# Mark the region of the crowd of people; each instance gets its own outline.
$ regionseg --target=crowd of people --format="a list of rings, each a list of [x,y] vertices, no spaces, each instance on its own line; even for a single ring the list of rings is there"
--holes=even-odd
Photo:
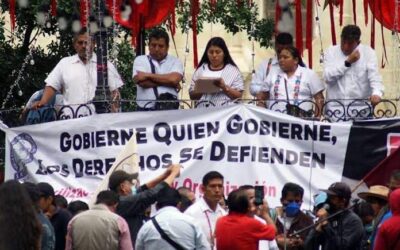
[[[253,249],[332,250],[400,250],[400,170],[393,171],[387,186],[379,185],[371,186],[368,191],[356,194],[362,201],[355,200],[350,188],[344,181],[331,184],[327,190],[321,190],[314,196],[314,211],[301,209],[303,201],[304,188],[297,184],[289,182],[284,185],[281,192],[280,206],[272,209],[268,204],[268,197],[263,196],[261,202],[257,201],[257,186],[244,185],[224,195],[224,176],[216,171],[210,171],[203,176],[200,197],[196,198],[193,191],[185,187],[173,188],[173,180],[179,176],[181,165],[171,164],[162,174],[140,186],[137,175],[120,170],[113,171],[109,179],[108,190],[101,191],[97,195],[95,204],[90,207],[82,201],[73,201],[68,204],[67,200],[59,195],[55,195],[53,187],[47,183],[20,183],[11,179],[0,185],[0,249],[8,250],[99,249],[150,249],[209,249],[232,250],[238,249],[249,250]]]
[[[275,55],[261,63],[253,75],[250,86],[250,92],[255,98],[258,106],[298,116],[319,118],[323,115],[335,120],[353,116],[365,118],[372,117],[374,111],[370,109],[379,103],[383,95],[382,78],[378,72],[377,59],[373,49],[360,43],[361,35],[360,27],[353,25],[347,25],[342,29],[340,45],[332,46],[324,53],[323,80],[311,69],[304,64],[299,51],[293,44],[293,37],[288,33],[279,33],[275,39]],[[169,36],[164,30],[156,29],[149,35],[148,46],[148,55],[137,56],[134,61],[132,77],[136,86],[136,102],[138,111],[180,109],[178,93],[181,89],[181,82],[184,76],[184,67],[180,60],[169,53]],[[94,38],[83,29],[74,37],[73,44],[77,54],[62,59],[47,77],[44,91],[35,94],[24,112],[41,108],[47,105],[55,105],[54,96],[58,93],[62,95],[64,105],[76,106],[85,105],[94,112],[94,107],[90,104],[95,96],[97,83],[96,56],[93,52],[95,45]],[[196,102],[196,107],[222,106],[241,99],[245,86],[241,72],[232,58],[225,42],[221,37],[214,37],[209,40],[199,63],[193,74],[189,88],[189,97]],[[112,112],[118,112],[120,96],[119,89],[124,83],[112,63],[108,61],[108,86],[111,94]],[[349,105],[349,108],[337,108]],[[61,102],[57,99],[57,106]],[[323,104],[327,101],[326,108]]]
[[[0,185],[0,249],[83,249],[218,249],[225,250],[246,249],[333,250],[400,249],[400,171],[393,172],[387,186],[371,186],[368,191],[357,194],[362,202],[352,202],[352,191],[346,183],[337,182],[316,194],[313,212],[301,210],[305,188],[290,182],[284,184],[281,193],[281,206],[274,208],[269,207],[267,199],[257,200],[256,186],[244,185],[228,193],[224,193],[224,175],[215,171],[207,172],[202,179],[201,196],[197,198],[193,191],[185,187],[173,187],[174,179],[179,177],[181,166],[173,163],[160,175],[141,186],[137,174],[130,174],[121,170],[113,171],[108,181],[108,189],[97,194],[96,201],[90,208],[85,202],[77,200],[69,203],[64,197],[55,194],[53,187],[48,183],[21,183],[11,180]],[[293,37],[287,33],[277,34],[275,42],[275,55],[261,63],[251,80],[250,91],[255,98],[257,106],[302,117],[322,117],[324,110],[331,118],[340,117],[335,110],[335,100],[366,99],[373,107],[380,102],[383,94],[382,79],[378,72],[376,54],[370,47],[360,44],[361,31],[356,25],[348,25],[343,28],[341,35],[341,44],[328,49],[325,54],[323,80],[304,64],[298,49],[293,46]],[[73,42],[76,54],[62,59],[45,80],[46,87],[29,101],[29,109],[23,112],[29,117],[29,110],[38,110],[50,104],[77,106],[88,104],[88,113],[94,112],[93,102],[97,84],[97,60],[94,51],[95,43],[93,37],[84,30],[75,35]],[[137,88],[137,111],[145,111],[179,109],[178,96],[184,74],[184,67],[179,59],[169,54],[169,36],[165,31],[156,29],[149,36],[149,54],[135,57],[132,76]],[[208,42],[201,60],[192,77],[189,89],[190,98],[198,103],[195,107],[223,106],[243,97],[244,81],[240,71],[231,56],[225,41],[219,37],[213,37]],[[122,80],[112,63],[108,62],[108,85],[111,95],[113,112],[118,112]],[[357,112],[347,110],[345,115],[362,113],[366,118],[372,116],[372,112],[359,112],[369,108],[365,102],[351,107]],[[325,96],[332,101],[324,108]]]

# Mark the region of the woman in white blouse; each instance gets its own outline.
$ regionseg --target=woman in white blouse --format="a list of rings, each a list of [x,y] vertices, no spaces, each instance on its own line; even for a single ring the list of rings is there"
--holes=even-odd
[[[231,100],[241,99],[244,86],[243,78],[238,68],[231,57],[225,42],[221,37],[213,37],[208,41],[205,51],[195,72],[192,78],[189,90],[190,98],[198,101],[198,105],[195,107],[221,106],[231,102]],[[201,90],[201,86],[195,86],[199,78],[209,78],[214,79],[214,85],[218,87],[216,90],[208,92]]]
[[[295,115],[288,110],[295,106],[303,111],[307,111],[311,116],[313,112],[315,117],[320,117],[324,99],[323,93],[324,85],[315,72],[310,69],[305,67],[299,52],[297,48],[290,46],[284,48],[278,52],[278,57],[280,69],[267,77],[263,86],[262,91],[266,93],[266,100],[270,99],[269,107],[273,110],[281,112],[285,111],[290,114]],[[314,111],[312,111],[313,105],[312,100],[316,106]]]

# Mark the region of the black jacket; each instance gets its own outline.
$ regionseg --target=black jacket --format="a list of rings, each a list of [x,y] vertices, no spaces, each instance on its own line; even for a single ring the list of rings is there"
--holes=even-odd
[[[323,250],[357,250],[361,249],[363,236],[364,236],[364,230],[362,222],[360,218],[356,214],[351,211],[347,210],[341,214],[336,216],[329,220],[329,223],[325,226],[323,228],[322,232],[319,232],[314,229],[311,230],[307,236],[304,245],[306,250],[317,250],[321,244]]]
[[[120,197],[120,201],[115,212],[126,220],[128,224],[131,236],[133,246],[134,246],[138,232],[143,224],[143,223],[147,218],[145,215],[145,210],[154,203],[156,202],[157,193],[164,188],[169,187],[167,183],[161,182],[152,189],[148,189],[146,185],[142,185],[139,189],[137,194],[133,195],[123,196]]]

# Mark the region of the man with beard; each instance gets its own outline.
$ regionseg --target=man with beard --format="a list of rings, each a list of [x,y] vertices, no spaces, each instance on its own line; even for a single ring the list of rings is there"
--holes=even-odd
[[[328,190],[324,190],[328,195],[328,202],[329,208],[325,206],[317,211],[316,215],[319,219],[320,223],[318,223],[316,227],[311,230],[305,241],[305,249],[313,250],[320,249],[321,245],[323,250],[357,250],[361,249],[364,233],[362,221],[357,215],[348,208],[351,196],[351,190],[347,184],[340,182],[336,182],[331,185]],[[339,213],[331,218],[327,219],[328,216],[331,216],[336,213]]]

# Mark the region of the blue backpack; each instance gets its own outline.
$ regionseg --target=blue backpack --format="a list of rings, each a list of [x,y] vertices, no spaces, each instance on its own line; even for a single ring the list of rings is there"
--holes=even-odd
[[[59,93],[56,93],[48,103],[48,104],[36,110],[30,109],[28,113],[26,118],[25,125],[37,124],[42,123],[53,121],[55,121],[57,117],[57,113],[54,107],[56,99],[56,95]],[[33,102],[40,101],[43,95],[44,90],[43,89],[39,91],[39,93],[36,98],[33,99]]]

